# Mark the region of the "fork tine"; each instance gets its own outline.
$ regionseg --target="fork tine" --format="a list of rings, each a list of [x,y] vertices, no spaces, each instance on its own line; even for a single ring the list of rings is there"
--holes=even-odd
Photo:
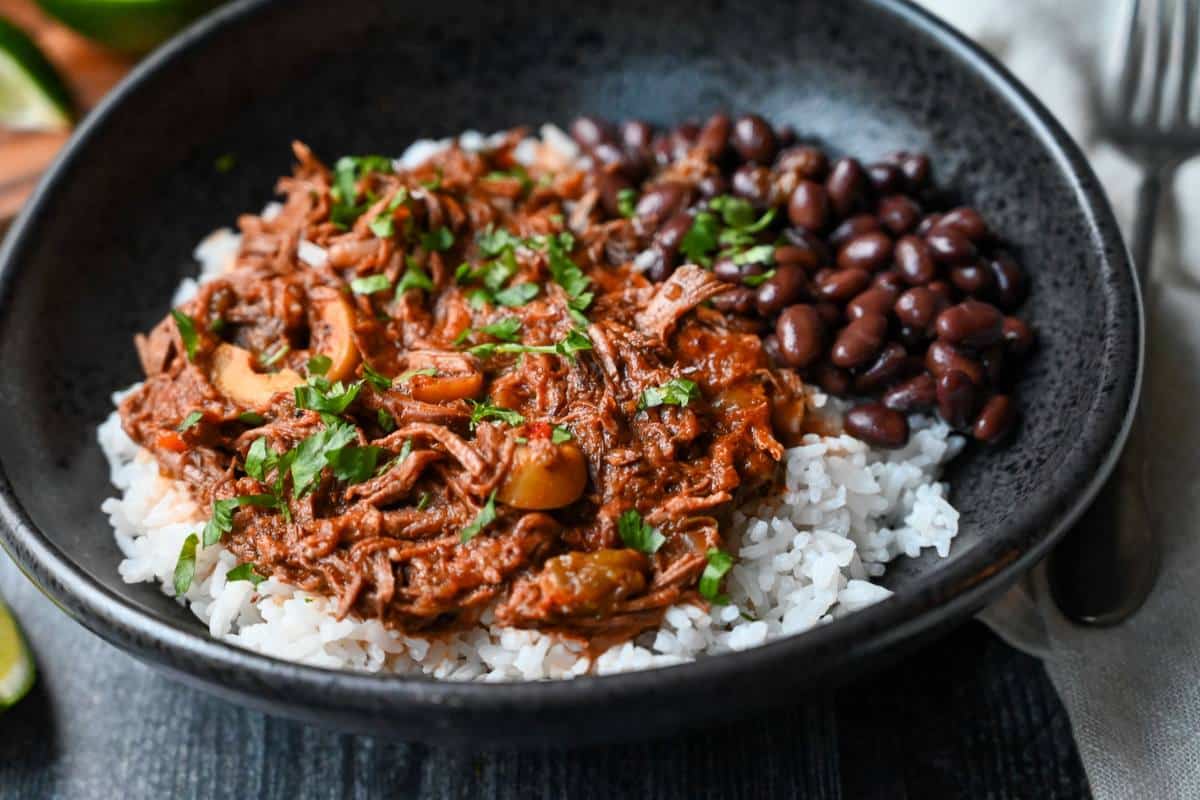
[[[1138,23],[1142,4],[1140,0],[1125,0],[1125,12],[1121,18],[1121,28],[1115,40],[1117,48],[1113,54],[1114,67],[1118,76],[1118,89],[1115,99],[1115,108],[1127,114],[1135,102],[1140,70],[1142,43]]]
[[[1173,119],[1176,125],[1185,126],[1190,124],[1192,107],[1196,89],[1197,50],[1200,46],[1200,0],[1179,0],[1178,4],[1182,9],[1181,13],[1177,11],[1177,25],[1182,42],[1179,83],[1177,89],[1177,109]]]
[[[1143,54],[1139,78],[1142,95],[1148,94],[1148,98],[1143,98],[1139,104],[1139,110],[1145,120],[1152,126],[1158,125],[1162,119],[1163,79],[1166,73],[1170,52],[1169,31],[1165,30],[1163,0],[1148,0],[1142,20],[1146,28],[1146,45],[1143,49]]]

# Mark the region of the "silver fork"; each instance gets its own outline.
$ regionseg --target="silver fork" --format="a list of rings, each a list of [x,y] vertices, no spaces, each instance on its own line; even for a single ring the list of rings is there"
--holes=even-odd
[[[1200,152],[1200,126],[1193,122],[1200,114],[1197,98],[1197,52],[1200,47],[1200,0],[1127,0],[1111,63],[1097,99],[1101,133],[1142,167],[1131,252],[1137,276],[1145,294],[1152,259],[1154,233],[1163,189],[1170,186],[1178,165]],[[1150,394],[1146,390],[1119,464],[1091,507],[1051,554],[1048,566],[1052,596],[1065,615],[1078,623],[1109,626],[1121,622],[1141,607],[1156,581],[1161,561],[1161,540],[1146,504],[1143,422],[1151,417],[1143,399]],[[1150,304],[1144,294],[1145,313],[1149,316]]]

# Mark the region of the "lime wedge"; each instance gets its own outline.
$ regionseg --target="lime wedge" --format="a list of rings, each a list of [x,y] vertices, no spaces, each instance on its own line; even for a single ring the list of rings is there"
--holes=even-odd
[[[32,658],[13,617],[7,607],[0,600],[0,711],[12,706],[26,694],[34,683],[35,671]]]
[[[68,128],[71,123],[71,101],[69,93],[58,73],[34,43],[22,30],[0,16],[0,125],[23,130],[55,130]]]
[[[219,0],[36,0],[43,10],[86,37],[118,51],[134,54],[142,54],[154,48],[197,17],[219,4]]]

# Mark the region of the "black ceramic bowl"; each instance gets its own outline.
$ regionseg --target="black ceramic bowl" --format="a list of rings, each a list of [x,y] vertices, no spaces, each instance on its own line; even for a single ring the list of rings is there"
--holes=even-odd
[[[977,611],[1041,556],[1087,502],[1115,458],[1138,381],[1141,329],[1138,293],[1120,237],[1100,187],[1079,152],[1045,110],[997,64],[937,21],[896,0],[811,0],[753,4],[670,0],[574,4],[562,15],[556,3],[430,3],[249,0],[224,7],[147,60],[81,127],[10,233],[0,260],[0,517],[5,547],[50,597],[96,634],[188,681],[250,706],[352,728],[431,739],[497,743],[566,742],[643,735],[787,701],[865,669]],[[670,669],[557,683],[482,686],[340,673],[284,663],[210,640],[201,624],[151,585],[124,585],[117,574],[118,551],[98,505],[113,490],[93,431],[110,409],[110,392],[140,377],[130,336],[162,318],[179,278],[196,270],[188,254],[199,237],[270,199],[274,178],[290,169],[289,141],[301,138],[327,159],[353,152],[399,152],[411,139],[549,120],[565,122],[579,112],[671,122],[719,109],[756,110],[835,150],[870,159],[899,148],[926,150],[935,158],[937,181],[983,211],[1031,272],[1034,293],[1023,312],[1035,324],[1042,345],[1021,385],[1022,428],[1014,443],[1000,449],[971,451],[950,470],[962,528],[950,558],[900,561],[887,574],[894,597],[846,619],[762,648]],[[231,173],[214,170],[214,158],[236,154]]]

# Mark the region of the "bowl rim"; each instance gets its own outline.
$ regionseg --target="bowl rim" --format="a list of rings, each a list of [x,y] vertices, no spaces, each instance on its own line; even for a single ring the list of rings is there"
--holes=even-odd
[[[202,624],[183,626],[155,617],[93,579],[43,534],[21,504],[0,462],[0,542],[24,574],[58,606],[94,633],[177,674],[217,688],[212,673],[238,671],[303,694],[310,707],[357,698],[359,708],[467,706],[478,712],[504,712],[529,703],[543,709],[576,707],[583,699],[609,701],[617,694],[643,694],[698,681],[718,685],[775,665],[801,647],[831,653],[842,643],[861,650],[883,650],[946,619],[964,617],[1013,582],[1020,573],[1041,558],[1090,503],[1114,467],[1132,422],[1144,370],[1145,321],[1139,284],[1107,197],[1082,152],[1054,117],[1002,64],[939,18],[905,0],[857,0],[872,13],[887,15],[948,55],[1001,96],[1070,181],[1071,190],[1089,225],[1088,236],[1117,275],[1128,279],[1133,318],[1124,336],[1135,337],[1136,366],[1119,374],[1106,404],[1091,416],[1090,426],[1101,434],[1073,460],[1083,466],[1074,482],[1059,491],[1064,501],[1049,524],[1005,544],[985,541],[881,602],[824,625],[753,648],[666,667],[602,676],[588,675],[566,680],[507,682],[446,681],[425,676],[353,672],[293,663],[210,638]],[[48,211],[54,192],[91,138],[150,77],[244,19],[281,4],[285,0],[238,0],[201,18],[143,61],[82,121],[17,218],[0,249],[0,316],[11,302],[22,253],[31,245],[37,220]],[[207,665],[208,677],[196,674],[198,664]],[[313,690],[330,694],[321,701]]]

